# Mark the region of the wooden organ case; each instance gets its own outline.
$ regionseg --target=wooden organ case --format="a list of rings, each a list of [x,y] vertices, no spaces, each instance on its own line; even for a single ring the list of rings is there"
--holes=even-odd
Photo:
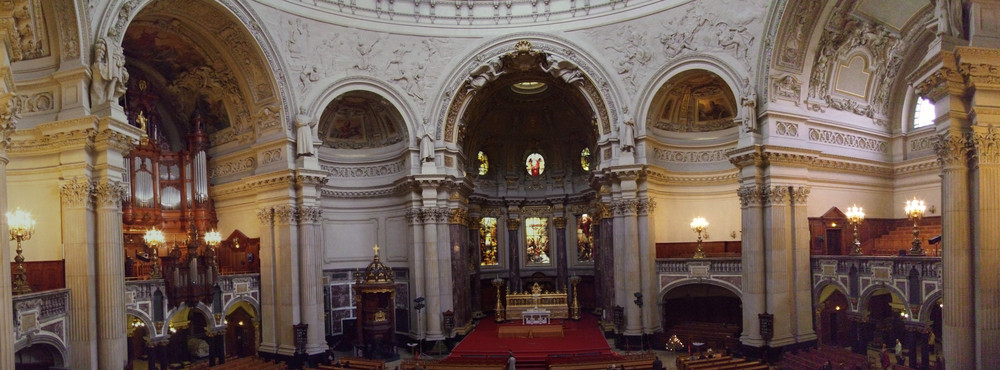
[[[375,253],[372,262],[368,265],[363,274],[355,273],[355,283],[353,287],[358,320],[357,326],[357,346],[363,349],[364,357],[376,359],[394,359],[399,357],[395,350],[395,285],[392,269],[381,263],[377,245],[373,248]]]

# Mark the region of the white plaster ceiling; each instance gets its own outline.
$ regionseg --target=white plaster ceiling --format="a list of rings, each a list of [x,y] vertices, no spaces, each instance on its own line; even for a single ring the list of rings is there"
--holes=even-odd
[[[885,25],[898,32],[922,9],[931,5],[930,0],[863,0],[856,10],[860,14]]]

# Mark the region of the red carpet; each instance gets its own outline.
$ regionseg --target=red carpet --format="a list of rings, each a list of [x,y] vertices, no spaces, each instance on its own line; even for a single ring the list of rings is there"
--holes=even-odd
[[[563,325],[564,338],[497,338],[498,324],[493,321],[492,316],[480,320],[477,327],[453,349],[448,358],[491,358],[506,359],[509,351],[513,351],[520,369],[522,364],[544,362],[547,357],[609,355],[613,353],[598,326],[596,318],[592,315],[586,314],[578,321],[555,319],[553,323]],[[518,322],[509,321],[499,325],[523,325]]]

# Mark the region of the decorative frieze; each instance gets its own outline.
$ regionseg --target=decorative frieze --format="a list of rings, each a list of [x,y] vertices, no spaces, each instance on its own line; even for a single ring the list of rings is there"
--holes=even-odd
[[[728,149],[724,149],[704,151],[682,151],[654,148],[654,157],[658,160],[663,162],[684,163],[724,162],[728,160],[727,153]]]
[[[798,125],[797,123],[777,121],[775,125],[775,133],[782,136],[797,137],[798,135]]]
[[[254,156],[250,156],[215,164],[209,168],[209,178],[213,179],[247,172],[251,172],[256,169],[256,160]]]
[[[389,175],[398,173],[404,170],[405,159],[401,159],[394,162],[371,166],[360,166],[356,167],[348,166],[344,166],[322,165],[321,168],[329,172],[331,177],[344,178],[368,178]]]
[[[887,153],[888,149],[888,145],[885,141],[862,137],[845,133],[833,131],[814,128],[809,128],[808,137],[809,141],[835,145],[840,146],[865,150],[880,153]]]
[[[770,101],[774,102],[778,100],[784,100],[793,102],[798,107],[801,100],[801,82],[793,75],[788,75],[781,77],[771,77],[770,96]]]
[[[16,96],[16,103],[18,106],[18,110],[22,113],[39,113],[49,111],[54,108],[53,93],[48,91],[44,91],[31,94],[20,94]]]
[[[953,86],[961,90],[964,86],[962,78],[959,74],[949,67],[945,66],[935,71],[914,86],[915,91],[917,95],[930,99],[932,101],[937,101],[949,92],[949,88]]]
[[[959,67],[959,71],[968,82],[969,86],[975,88],[1000,88],[1000,66],[995,64],[977,63],[962,63]]]
[[[278,162],[283,159],[283,148],[276,148],[264,151],[260,155],[261,159],[260,161],[261,165],[265,165]]]
[[[934,146],[937,141],[937,137],[933,136],[925,136],[909,141],[909,148],[911,152],[916,152],[928,150],[933,150]]]

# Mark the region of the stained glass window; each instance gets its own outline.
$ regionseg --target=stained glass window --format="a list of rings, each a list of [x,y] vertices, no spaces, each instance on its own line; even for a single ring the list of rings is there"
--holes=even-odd
[[[585,148],[581,151],[580,160],[581,166],[584,171],[590,171],[591,163],[590,156],[590,152],[589,148]]]
[[[544,159],[542,155],[538,153],[532,153],[527,157],[526,164],[526,169],[529,175],[534,176],[538,176],[542,174],[545,170],[545,166]]]
[[[592,226],[593,220],[588,214],[583,214],[578,217],[577,228],[577,244],[578,248],[577,259],[581,262],[593,262],[593,230]]]
[[[920,98],[914,110],[913,119],[913,128],[918,128],[933,125],[935,118],[935,106],[931,101],[925,98]]]
[[[526,241],[526,264],[550,264],[550,258],[548,255],[549,250],[548,227],[547,229],[548,219],[544,218],[532,217],[525,219]]]
[[[477,158],[479,165],[478,169],[478,173],[480,176],[488,174],[489,165],[488,158],[484,152],[480,151],[479,150]]]
[[[480,226],[479,230],[480,234],[481,262],[480,262],[482,266],[495,266],[499,265],[498,260],[497,219],[490,217],[483,217],[480,222]]]

